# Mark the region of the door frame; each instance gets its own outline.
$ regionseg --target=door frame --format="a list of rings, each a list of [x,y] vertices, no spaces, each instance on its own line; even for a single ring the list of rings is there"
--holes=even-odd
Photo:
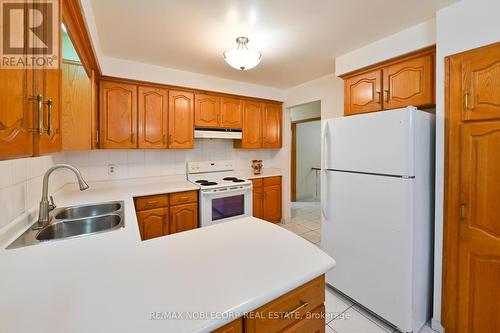
[[[296,133],[296,125],[302,123],[317,121],[321,121],[321,117],[316,117],[312,118],[308,118],[295,121],[291,121],[291,171],[290,175],[291,179],[291,192],[290,190],[291,199],[290,197],[291,202],[296,202],[296,192],[297,188],[296,179],[297,164],[296,147],[296,140],[297,142]]]

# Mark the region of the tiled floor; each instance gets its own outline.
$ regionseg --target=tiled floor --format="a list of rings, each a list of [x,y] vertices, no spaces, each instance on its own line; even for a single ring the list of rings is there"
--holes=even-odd
[[[321,238],[321,222],[319,202],[292,202],[291,217],[291,221],[285,224],[281,224],[281,226],[293,232],[311,242],[319,246]]]
[[[327,314],[326,319],[326,333],[396,333],[400,332],[363,309],[334,290],[327,286],[325,306]],[[280,225],[293,232],[320,247],[321,233],[321,223],[320,206],[319,202],[292,202],[291,222]],[[422,329],[420,333],[436,333],[427,326]]]
[[[366,311],[334,290],[327,286],[325,304],[327,316],[326,317],[326,333],[397,333],[400,332]],[[437,333],[428,326],[425,326],[419,333]]]

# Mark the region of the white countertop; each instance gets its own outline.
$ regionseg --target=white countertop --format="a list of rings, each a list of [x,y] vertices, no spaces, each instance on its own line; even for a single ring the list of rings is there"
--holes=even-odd
[[[233,320],[233,317],[216,318],[223,314],[248,312],[324,273],[335,265],[335,261],[314,245],[279,226],[251,217],[141,242],[133,202],[133,196],[198,189],[194,184],[182,180],[171,182],[156,182],[137,181],[91,184],[91,190],[79,193],[74,184],[67,185],[54,196],[56,204],[63,206],[103,201],[125,200],[125,229],[78,238],[52,242],[11,250],[0,250],[0,332],[20,332],[81,333],[94,332],[208,332]],[[168,311],[214,312],[210,318],[200,319],[150,320],[151,313]]]
[[[282,176],[282,170],[278,168],[265,168],[265,167],[261,169],[261,173],[259,174],[254,174],[252,170],[236,170],[235,173],[237,176],[246,179],[253,179],[269,177],[278,176]]]

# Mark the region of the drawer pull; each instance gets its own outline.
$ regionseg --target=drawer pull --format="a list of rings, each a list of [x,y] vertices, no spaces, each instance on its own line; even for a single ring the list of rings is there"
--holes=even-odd
[[[283,315],[282,313],[282,317],[283,319],[287,319],[289,318],[295,313],[308,306],[309,304],[308,302],[300,301],[300,305],[299,305],[295,308],[286,312]]]
[[[188,201],[189,199],[189,197],[185,196],[181,197],[180,196],[179,201]]]
[[[150,201],[146,202],[146,207],[155,206],[158,204],[158,201]]]

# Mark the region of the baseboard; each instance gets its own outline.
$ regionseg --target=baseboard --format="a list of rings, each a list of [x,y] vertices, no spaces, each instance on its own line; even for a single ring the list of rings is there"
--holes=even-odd
[[[441,324],[440,320],[434,319],[434,317],[431,321],[431,328],[435,331],[441,333],[445,333],[445,329],[444,328]]]

